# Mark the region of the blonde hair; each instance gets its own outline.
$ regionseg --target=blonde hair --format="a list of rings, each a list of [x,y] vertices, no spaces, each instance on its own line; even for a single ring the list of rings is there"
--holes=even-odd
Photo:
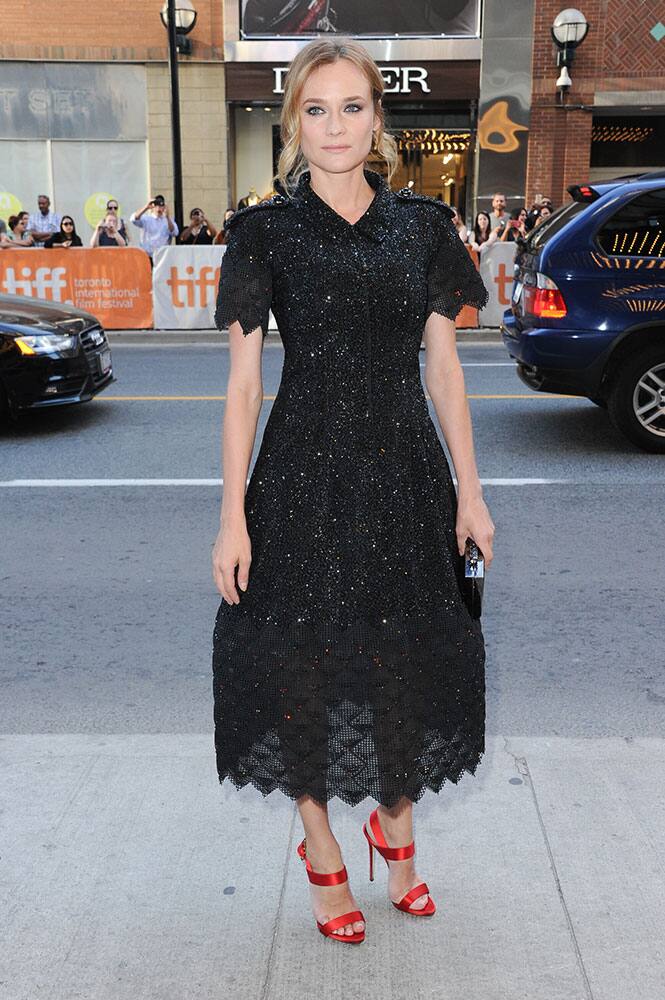
[[[384,92],[384,81],[378,66],[363,46],[353,39],[338,36],[331,38],[316,38],[299,51],[290,64],[285,80],[284,99],[281,112],[280,129],[282,148],[278,161],[278,167],[274,182],[278,180],[284,190],[288,193],[295,188],[301,175],[309,166],[300,146],[300,120],[299,99],[308,75],[319,66],[336,62],[341,59],[347,59],[362,71],[369,83],[375,111],[381,122],[373,134],[371,150],[388,164],[388,184],[397,168],[398,157],[397,146],[394,137],[385,131],[385,117],[381,99]]]

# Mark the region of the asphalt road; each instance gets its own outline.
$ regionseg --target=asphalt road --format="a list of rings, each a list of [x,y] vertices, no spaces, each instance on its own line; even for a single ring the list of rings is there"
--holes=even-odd
[[[220,433],[228,359],[226,346],[115,346],[116,383],[100,398],[83,407],[32,414],[0,434],[0,503],[2,511],[0,733],[206,733],[211,731],[210,651],[213,623],[219,599],[208,568],[220,503]],[[586,400],[536,395],[522,385],[501,345],[460,346],[474,423],[476,452],[485,495],[497,528],[494,563],[488,575],[483,623],[487,645],[487,732],[543,736],[662,736],[665,700],[662,623],[665,563],[660,559],[665,458],[636,452],[611,426],[605,412]],[[264,422],[278,385],[283,353],[277,344],[264,350]]]

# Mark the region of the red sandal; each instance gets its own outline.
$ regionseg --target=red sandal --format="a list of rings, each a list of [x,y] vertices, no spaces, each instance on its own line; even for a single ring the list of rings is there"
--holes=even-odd
[[[383,857],[387,865],[389,861],[398,861],[410,859],[415,853],[415,844],[413,840],[407,847],[390,848],[385,839],[379,821],[378,812],[376,808],[369,817],[369,824],[373,837],[368,833],[367,824],[363,824],[363,832],[369,846],[369,880],[374,881],[374,860],[373,855],[375,850]],[[426,883],[421,883],[406,893],[398,903],[391,900],[394,907],[403,912],[416,916],[432,916],[436,911],[436,907],[429,893],[429,889]],[[427,905],[419,909],[415,909],[411,906],[419,896],[428,895]]]
[[[324,923],[316,921],[319,931],[325,936],[344,943],[361,943],[365,938],[365,930],[347,935],[338,935],[333,932],[346,925],[361,921],[365,924],[365,918],[361,911],[356,910],[331,919]],[[341,884],[348,881],[348,874],[345,866],[336,872],[328,874],[314,873],[310,862],[306,855],[306,839],[302,840],[296,851],[305,864],[308,878],[312,884],[320,886],[331,886]]]

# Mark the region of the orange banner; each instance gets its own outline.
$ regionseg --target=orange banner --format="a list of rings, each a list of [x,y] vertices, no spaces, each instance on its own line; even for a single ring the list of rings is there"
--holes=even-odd
[[[153,327],[152,278],[150,262],[146,252],[137,248],[111,248],[92,248],[3,250],[0,254],[0,291],[6,294],[26,295],[64,304],[68,303],[93,314],[106,329],[144,329]]]

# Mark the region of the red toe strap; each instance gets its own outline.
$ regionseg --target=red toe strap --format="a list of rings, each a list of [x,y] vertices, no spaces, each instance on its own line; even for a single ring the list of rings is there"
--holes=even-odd
[[[397,905],[401,908],[407,908],[411,906],[415,900],[422,896],[429,894],[429,889],[426,883],[421,883],[405,894]]]
[[[319,924],[321,931],[325,934],[329,934],[343,926],[357,922],[365,922],[365,919],[361,911],[352,911],[332,919],[323,924]]]

